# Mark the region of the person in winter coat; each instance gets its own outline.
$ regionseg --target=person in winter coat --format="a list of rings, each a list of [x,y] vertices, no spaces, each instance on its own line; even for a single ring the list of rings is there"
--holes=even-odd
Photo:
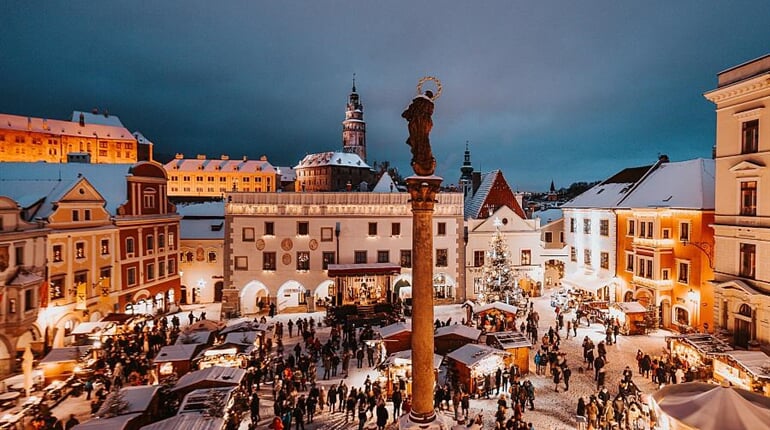
[[[377,424],[378,430],[383,430],[387,424],[388,420],[388,412],[385,406],[384,402],[380,402],[377,406],[376,410]]]
[[[274,430],[284,430],[284,426],[283,421],[280,416],[275,416],[269,426],[269,429]]]
[[[555,392],[559,393],[558,392],[558,386],[561,380],[561,372],[559,368],[557,367],[553,367],[552,369],[553,381],[555,385]]]
[[[569,383],[571,375],[571,370],[570,368],[565,366],[562,371],[562,374],[565,386],[565,391],[569,391]]]

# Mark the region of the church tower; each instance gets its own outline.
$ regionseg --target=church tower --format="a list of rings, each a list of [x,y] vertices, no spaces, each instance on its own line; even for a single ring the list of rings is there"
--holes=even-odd
[[[459,180],[459,184],[462,191],[466,199],[472,197],[472,184],[473,168],[471,164],[469,146],[466,140],[466,146],[464,154],[464,160],[463,164],[460,169],[461,171],[461,175]]]
[[[366,124],[363,118],[363,106],[356,91],[355,80],[354,74],[352,90],[349,96],[346,110],[345,119],[342,123],[343,127],[343,152],[348,153],[355,153],[366,163]]]

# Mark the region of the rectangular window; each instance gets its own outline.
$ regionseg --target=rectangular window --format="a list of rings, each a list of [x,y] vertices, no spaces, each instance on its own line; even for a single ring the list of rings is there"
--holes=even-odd
[[[166,273],[166,263],[164,260],[160,260],[158,264],[158,276],[160,277],[164,277]]]
[[[306,271],[310,269],[310,253],[307,251],[298,251],[296,255],[297,260],[296,265],[297,270],[302,271]]]
[[[626,271],[629,272],[633,273],[634,271],[634,254],[632,253],[626,253]]]
[[[63,261],[62,249],[63,249],[62,245],[54,245],[53,248],[53,261],[55,262],[59,262]]]
[[[436,261],[435,266],[438,267],[448,267],[448,250],[446,249],[436,249]]]
[[[136,284],[136,268],[135,267],[131,267],[126,270],[127,277],[127,282],[128,286],[135,286]]]
[[[394,236],[400,236],[401,234],[401,232],[400,223],[395,222],[391,224],[391,235]]]
[[[169,250],[173,250],[175,247],[175,234],[173,233],[168,233],[168,238],[167,242],[168,248]]]
[[[134,254],[135,250],[134,244],[134,240],[132,237],[128,237],[127,239],[126,237],[126,253],[132,255],[130,254]]]
[[[647,259],[646,261],[645,259],[646,265],[646,270],[645,277],[649,279],[652,279],[653,275],[653,260],[649,259]]]
[[[546,243],[552,243],[553,241],[553,233],[549,231],[546,231],[544,235],[544,239]]]
[[[688,284],[689,282],[689,263],[687,262],[679,262],[678,267],[678,277],[677,279],[679,283]]]
[[[371,236],[376,236],[377,234],[377,223],[375,222],[369,222],[368,225],[368,235]]]
[[[254,228],[248,227],[244,227],[242,230],[242,241],[245,242],[251,242],[255,241],[255,232]]]
[[[609,220],[603,219],[601,220],[600,221],[600,235],[603,236],[609,236]]]
[[[576,248],[574,247],[570,247],[570,261],[575,262],[577,262],[577,257]]]
[[[670,269],[668,268],[663,268],[661,272],[661,279],[664,280],[669,280],[670,278]]]
[[[758,152],[758,142],[759,122],[758,118],[753,120],[742,122],[742,153],[745,154],[750,153],[754,153]]]
[[[679,237],[681,242],[689,241],[690,237],[690,224],[687,222],[681,222],[679,225]]]
[[[646,226],[647,226],[646,222],[639,222],[639,237],[642,238],[646,237]]]
[[[671,235],[671,229],[669,228],[666,228],[662,229],[662,238],[665,239],[670,239]]]
[[[268,271],[276,271],[276,252],[263,252],[263,270]]]
[[[148,209],[156,208],[155,207],[155,194],[146,193],[144,194],[143,195],[143,208]]]
[[[323,252],[322,255],[322,269],[327,271],[329,263],[330,264],[335,264],[336,262],[335,256],[336,258],[335,252]]]
[[[390,262],[389,251],[387,250],[378,250],[377,253],[377,262],[380,263],[388,263]]]
[[[740,193],[741,197],[740,204],[741,204],[740,211],[740,215],[745,216],[756,216],[757,194],[757,181],[743,181],[740,185]]]
[[[485,251],[474,251],[473,267],[483,267],[485,262]]]
[[[439,222],[437,225],[437,236],[445,236],[446,234],[446,223],[444,222]]]
[[[24,247],[22,246],[18,246],[14,248],[14,249],[16,265],[19,266],[24,266],[25,262],[24,253]]]
[[[637,263],[637,276],[642,277],[644,277],[645,271],[644,273],[645,267],[645,259],[643,258],[638,258]]]
[[[65,275],[60,276],[52,277],[50,281],[49,290],[49,296],[50,300],[56,300],[64,298],[65,294],[64,291],[65,279]]]
[[[75,222],[79,221],[80,219],[80,214],[79,210],[72,210],[72,221]]]
[[[740,243],[740,270],[739,275],[744,278],[755,279],[756,252],[756,245],[752,244]]]
[[[411,250],[401,250],[400,253],[400,266],[404,268],[412,268]]]
[[[154,245],[154,236],[152,235],[147,235],[146,238],[146,250],[150,253],[154,250],[155,246]]]
[[[521,261],[521,265],[531,265],[532,263],[532,257],[531,250],[527,249],[523,249],[525,250],[521,250],[520,261]]]
[[[264,225],[264,235],[267,236],[274,236],[274,222],[265,222]]]
[[[26,312],[30,311],[34,309],[35,302],[34,297],[34,290],[32,289],[26,289],[24,292],[24,311]]]
[[[309,222],[305,221],[302,221],[297,223],[297,234],[301,236],[307,236],[309,233]]]
[[[248,257],[246,256],[236,256],[234,260],[235,266],[235,270],[248,270]]]
[[[207,262],[210,263],[216,263],[217,259],[217,253],[214,251],[209,251],[207,255]]]
[[[109,239],[103,239],[100,241],[101,255],[108,255],[110,251],[109,250],[110,246],[109,245]]]
[[[91,220],[91,210],[89,209],[85,209],[84,212],[84,220],[89,221]]]
[[[167,260],[168,264],[167,263],[168,268],[167,274],[172,275],[176,274],[175,265],[175,260],[172,258]]]
[[[559,243],[564,243],[564,233],[562,230],[559,234]]]
[[[78,259],[82,259],[86,257],[85,250],[85,243],[83,242],[77,242],[75,245],[75,257]]]
[[[647,238],[653,238],[654,226],[653,222],[648,222],[647,225]]]
[[[574,218],[570,218],[570,231],[571,233],[575,233],[576,229],[576,219]]]
[[[609,253],[607,252],[601,252],[600,255],[600,267],[603,269],[609,269]]]
[[[584,252],[584,265],[589,266],[591,266],[592,262],[591,261],[591,250],[587,249],[585,249]]]
[[[165,249],[165,235],[161,233],[159,233],[158,236],[158,246],[159,250],[163,250],[164,247]]]
[[[627,235],[630,236],[634,236],[635,234],[635,224],[636,226],[635,220],[628,220],[628,230]]]
[[[591,220],[588,219],[584,219],[583,222],[583,233],[586,234],[591,234]]]
[[[146,278],[149,282],[150,281],[155,279],[155,267],[154,263],[149,263],[147,264],[146,265]]]
[[[357,264],[366,264],[367,262],[367,251],[363,250],[356,250],[358,251],[354,251],[354,263]]]

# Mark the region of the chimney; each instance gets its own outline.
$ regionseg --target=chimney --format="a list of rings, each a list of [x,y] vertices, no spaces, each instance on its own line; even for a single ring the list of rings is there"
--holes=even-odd
[[[107,118],[109,117],[109,113],[107,109],[105,109],[103,113],[104,117]]]
[[[30,131],[32,130],[32,121],[31,117],[28,117],[27,120],[27,130]]]
[[[79,124],[82,128],[85,124],[85,120],[84,113],[81,112],[79,116]]]
[[[248,159],[246,155],[243,156],[243,161],[248,161]]]
[[[481,172],[475,170],[472,174],[472,184],[473,194],[475,194],[479,187],[481,182]]]
[[[175,159],[180,160],[178,159],[183,159],[184,157],[183,153],[176,153],[175,158]]]
[[[228,160],[229,160],[229,156],[227,155],[221,155],[220,159],[225,161]]]
[[[660,155],[659,156],[659,163],[667,163],[670,161],[668,156],[666,154],[662,154]]]
[[[92,110],[92,114],[97,115],[98,113],[98,108],[94,107]]]
[[[197,154],[196,159],[199,160],[206,160],[206,155],[204,154]]]
[[[716,145],[713,145],[712,148],[712,159],[716,159]]]

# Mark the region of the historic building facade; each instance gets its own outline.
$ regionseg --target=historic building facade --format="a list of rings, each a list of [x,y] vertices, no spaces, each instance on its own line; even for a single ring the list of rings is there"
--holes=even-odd
[[[329,290],[334,284],[327,271],[329,264],[351,265],[366,271],[370,265],[392,265],[399,271],[392,279],[392,285],[382,286],[404,298],[408,297],[411,284],[412,250],[412,216],[407,193],[278,193],[272,194],[228,193],[225,209],[225,261],[223,310],[236,310],[245,315],[256,313],[260,303],[276,303],[278,312],[298,308],[304,309],[331,296]],[[461,193],[439,193],[434,216],[434,293],[439,300],[446,302],[461,302],[465,299],[463,261],[463,201]],[[368,283],[367,275],[351,282]]]
[[[716,250],[715,259],[714,321],[719,330],[730,334],[734,343],[741,347],[768,347],[770,343],[770,199],[767,191],[770,187],[770,106],[770,54],[726,70],[717,75],[717,88],[704,95],[716,105],[716,180],[714,233]]]
[[[168,188],[170,197],[222,197],[228,192],[234,191],[253,192],[275,192],[281,188],[281,176],[278,170],[268,162],[267,157],[263,156],[258,160],[250,160],[246,158],[230,160],[229,156],[224,155],[219,159],[207,159],[205,155],[198,155],[193,159],[184,158],[184,154],[176,154],[175,159],[163,165],[169,178]]]
[[[177,211],[182,217],[180,225],[179,271],[181,279],[181,290],[179,300],[180,304],[221,302],[224,286],[224,273],[224,201],[183,204],[177,204]]]
[[[72,157],[94,163],[134,163],[138,161],[139,143],[136,137],[113,116],[114,121],[101,120],[100,115],[77,112],[77,119],[69,121],[4,114],[0,114],[0,161],[11,162],[31,162],[44,161],[48,163],[65,163]],[[151,148],[149,152],[151,158]]]

